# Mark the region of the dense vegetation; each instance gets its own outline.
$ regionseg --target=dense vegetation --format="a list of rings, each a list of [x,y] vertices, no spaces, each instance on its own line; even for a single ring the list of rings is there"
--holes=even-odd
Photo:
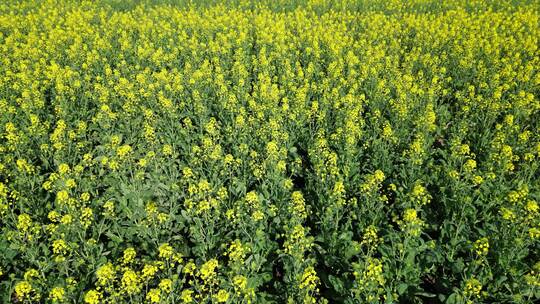
[[[311,1],[112,1],[13,0],[0,2],[0,302],[15,303],[529,303],[540,299],[540,132],[540,14],[538,1],[372,1],[329,0]]]

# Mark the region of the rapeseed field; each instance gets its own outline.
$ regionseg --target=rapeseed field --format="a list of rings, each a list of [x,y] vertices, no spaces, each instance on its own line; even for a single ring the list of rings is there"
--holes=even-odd
[[[115,0],[9,0],[0,2],[0,302],[5,303],[395,303],[532,303],[540,300],[540,5],[539,1],[436,0],[390,1],[360,0],[263,0],[259,1]]]

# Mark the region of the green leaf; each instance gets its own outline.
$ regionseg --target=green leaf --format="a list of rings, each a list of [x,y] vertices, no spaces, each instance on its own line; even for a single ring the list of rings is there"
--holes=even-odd
[[[397,291],[399,295],[403,295],[406,291],[408,289],[408,285],[405,283],[400,283],[397,288]]]
[[[336,292],[341,293],[344,291],[344,284],[342,280],[332,275],[328,275],[328,280],[334,288]]]

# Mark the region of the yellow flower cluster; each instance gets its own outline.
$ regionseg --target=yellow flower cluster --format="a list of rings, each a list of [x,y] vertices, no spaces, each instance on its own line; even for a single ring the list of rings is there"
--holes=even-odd
[[[475,277],[468,279],[465,283],[464,291],[463,292],[464,296],[468,299],[466,303],[475,303],[475,301],[479,299],[481,295],[480,293],[482,289],[482,285]]]
[[[407,209],[403,212],[402,219],[403,220],[398,221],[403,231],[404,231],[412,236],[419,236],[421,232],[423,227],[425,226],[425,222],[419,218],[418,217],[417,211],[414,209]]]
[[[381,241],[381,240],[378,235],[378,230],[375,226],[371,225],[366,228],[363,233],[362,240],[360,244],[362,245],[366,245],[370,250],[375,249],[377,246]]]
[[[487,237],[486,237],[479,239],[474,242],[473,247],[477,255],[482,256],[487,255],[489,250],[489,241]]]
[[[353,273],[355,280],[355,285],[352,291],[355,294],[355,298],[359,301],[363,301],[369,303],[376,302],[384,290],[383,288],[386,281],[383,274],[383,266],[381,260],[374,258],[369,258],[362,264],[355,264]]]

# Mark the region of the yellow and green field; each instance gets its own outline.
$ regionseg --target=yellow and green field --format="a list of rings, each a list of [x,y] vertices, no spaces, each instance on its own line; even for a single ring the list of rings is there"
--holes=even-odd
[[[540,1],[507,0],[421,0],[407,1],[343,0],[231,0],[227,1],[147,0],[4,0],[0,5],[0,303],[439,303],[532,303],[540,300]]]

